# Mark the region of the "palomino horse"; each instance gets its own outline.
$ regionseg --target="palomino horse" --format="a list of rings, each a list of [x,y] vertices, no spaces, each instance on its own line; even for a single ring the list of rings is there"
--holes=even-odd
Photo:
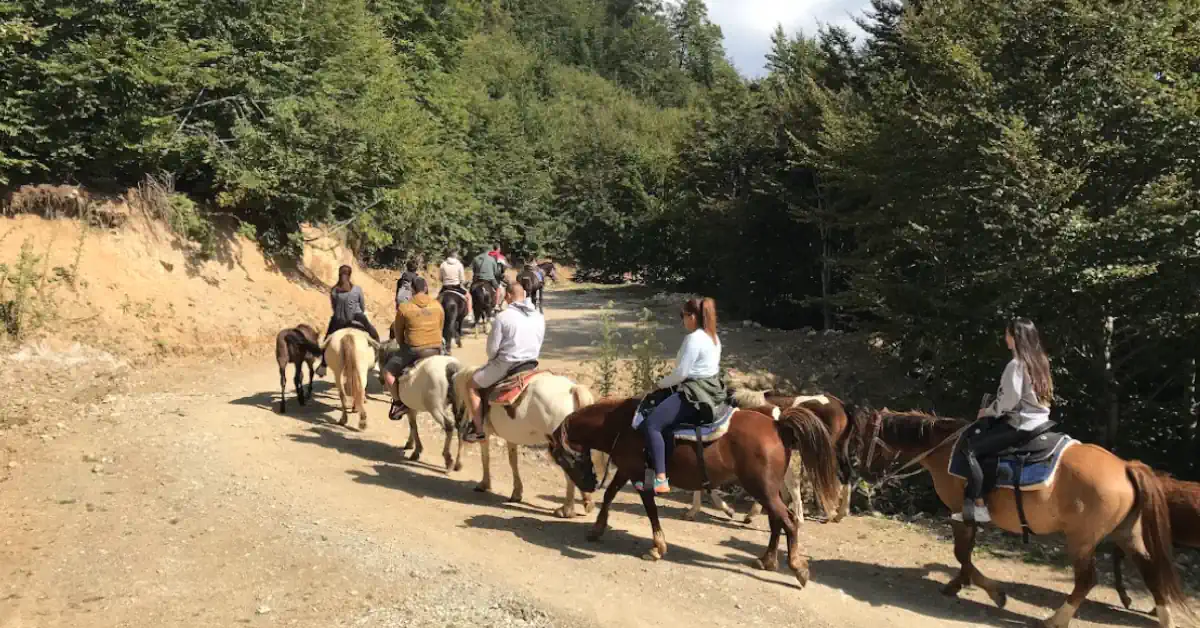
[[[1043,625],[1054,628],[1065,628],[1096,582],[1095,555],[1098,544],[1108,536],[1133,557],[1155,598],[1159,623],[1162,627],[1172,626],[1171,609],[1174,605],[1189,613],[1172,553],[1170,521],[1163,484],[1146,465],[1135,461],[1127,462],[1096,445],[1076,444],[1062,452],[1055,478],[1047,489],[1023,492],[1023,508],[1032,531],[1037,534],[1065,534],[1068,554],[1074,566],[1074,588],[1064,603]],[[907,466],[918,463],[932,475],[938,496],[954,513],[962,509],[966,481],[949,474],[948,467],[956,437],[970,424],[959,419],[941,418],[917,412],[894,412],[886,409],[869,413],[857,438],[860,472],[874,475],[880,449],[890,450],[885,454]],[[971,560],[977,528],[953,521],[955,555],[962,569],[943,589],[944,594],[955,597],[964,586],[977,584],[1002,608],[1008,599],[1000,584],[983,575]],[[1016,534],[1022,529],[1012,489],[992,490],[985,498],[995,526]]]
[[[778,547],[781,531],[786,531],[788,542],[788,564],[803,588],[809,577],[808,561],[799,553],[797,525],[782,501],[780,490],[793,450],[798,451],[823,503],[834,504],[837,493],[837,473],[834,453],[828,431],[818,418],[804,408],[790,408],[777,420],[757,410],[737,410],[730,419],[728,431],[716,441],[706,444],[703,455],[706,475],[714,486],[736,480],[755,498],[764,504],[770,519],[771,535],[767,550],[755,563],[760,569],[773,570],[778,567]],[[592,449],[609,453],[617,471],[605,492],[600,512],[588,539],[596,541],[606,532],[610,506],[618,491],[628,482],[643,475],[645,468],[644,443],[641,432],[631,426],[640,398],[604,400],[571,414],[552,435],[551,446],[554,459],[584,491],[594,490],[598,481],[589,455]],[[689,442],[675,445],[667,467],[672,485],[689,490],[700,490],[703,482],[695,448]],[[660,524],[654,494],[648,491],[640,495],[652,526],[653,546],[644,557],[653,560],[661,559],[667,552],[666,538]]]
[[[445,290],[437,297],[444,313],[444,318],[442,334],[444,351],[448,356],[453,342],[458,348],[462,348],[462,327],[467,313],[466,296],[450,290]]]
[[[518,467],[518,446],[543,445],[569,414],[594,402],[590,389],[565,377],[544,372],[530,380],[527,387],[509,408],[489,403],[485,426],[485,434],[498,436],[506,442],[513,476],[513,488],[509,501],[520,502],[523,498],[523,486]],[[467,368],[459,372],[454,378],[456,410],[462,416],[467,416],[468,385],[478,368]],[[491,490],[490,457],[490,437],[481,442],[483,477],[475,491],[484,492]],[[566,477],[566,504],[555,512],[560,518],[571,518],[575,516],[575,484]],[[592,490],[585,490],[582,496],[584,511],[589,514],[593,508]]]
[[[835,524],[848,515],[853,486],[853,473],[849,450],[851,413],[841,400],[828,393],[804,396],[786,396],[765,392],[746,390],[737,390],[734,395],[737,405],[743,408],[773,407],[780,410],[800,406],[812,412],[826,425],[838,456],[841,491],[837,511],[828,519]],[[785,490],[790,499],[791,509],[799,523],[803,523],[805,515],[802,499],[801,480],[803,465],[789,466],[789,471],[784,480]],[[725,503],[714,490],[709,494],[715,506],[732,519],[735,514],[734,509]],[[693,520],[701,510],[701,491],[694,491],[692,508],[684,514],[684,519]],[[756,501],[742,522],[749,524],[762,512],[762,504]]]
[[[307,363],[309,378],[307,397],[311,399],[315,360],[321,356],[321,347],[317,342],[318,338],[316,330],[305,323],[292,328],[281,330],[276,337],[276,357],[279,370],[281,390],[280,413],[286,413],[286,365],[293,364],[295,372],[294,381],[299,405],[304,406],[306,398],[306,394],[303,384],[302,364]]]
[[[1177,480],[1164,473],[1157,473],[1158,477],[1164,488],[1171,525],[1174,546],[1200,549],[1200,483]],[[1114,585],[1124,606],[1131,609],[1132,601],[1125,589],[1122,574],[1123,551],[1117,546],[1113,551]]]
[[[367,424],[365,384],[370,366],[374,360],[375,351],[379,346],[368,333],[357,328],[349,327],[337,331],[327,337],[322,345],[328,368],[333,371],[342,409],[342,415],[338,425],[346,425],[350,413],[357,411],[359,415],[358,429],[365,431]],[[351,406],[347,408],[347,398],[351,398]]]
[[[462,469],[461,458],[464,445],[460,435],[457,461],[451,454],[451,444],[456,426],[453,408],[453,389],[451,383],[454,375],[463,367],[458,360],[449,356],[432,356],[420,360],[396,381],[396,387],[388,392],[394,397],[398,394],[400,400],[407,408],[405,413],[410,427],[409,437],[401,451],[413,450],[409,460],[419,460],[423,452],[423,445],[419,434],[417,416],[426,411],[441,425],[445,434],[443,457],[447,470],[458,470]],[[380,384],[387,388],[383,378],[383,367],[387,360],[399,350],[399,342],[391,340],[381,346],[378,352],[377,365],[380,375]]]

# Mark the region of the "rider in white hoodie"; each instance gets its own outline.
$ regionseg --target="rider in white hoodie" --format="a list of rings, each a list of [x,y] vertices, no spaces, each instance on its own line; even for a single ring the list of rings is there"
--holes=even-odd
[[[479,390],[490,388],[504,379],[515,366],[538,359],[545,335],[545,320],[526,295],[528,288],[523,281],[516,281],[507,285],[505,300],[511,306],[504,309],[494,320],[487,344],[488,363],[473,375],[469,391],[473,431],[468,432],[463,438],[468,442],[476,442],[482,439],[484,434]]]

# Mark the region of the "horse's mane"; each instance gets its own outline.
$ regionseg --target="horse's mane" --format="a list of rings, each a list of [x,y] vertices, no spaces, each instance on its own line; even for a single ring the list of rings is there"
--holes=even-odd
[[[968,424],[960,419],[938,416],[919,411],[893,411],[886,408],[872,412],[870,422],[878,421],[879,435],[885,442],[904,447],[933,446]]]

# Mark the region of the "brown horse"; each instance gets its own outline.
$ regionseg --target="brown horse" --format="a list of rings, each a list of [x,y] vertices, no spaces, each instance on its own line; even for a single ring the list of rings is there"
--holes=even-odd
[[[312,386],[315,360],[321,356],[322,352],[315,329],[305,323],[292,328],[281,330],[276,337],[276,356],[279,369],[281,389],[280,413],[286,413],[286,365],[293,364],[295,372],[294,381],[299,405],[304,406],[306,399],[303,383],[302,363],[308,363],[309,383],[307,393],[308,398],[312,398]]]
[[[1043,625],[1048,627],[1065,628],[1096,582],[1095,557],[1098,544],[1107,537],[1133,556],[1155,598],[1160,627],[1172,626],[1171,607],[1191,615],[1172,556],[1170,519],[1163,484],[1146,465],[1136,461],[1128,462],[1095,445],[1076,444],[1063,452],[1054,481],[1048,488],[1023,493],[1024,509],[1030,527],[1035,534],[1064,533],[1075,574],[1074,588],[1064,603]],[[941,418],[917,412],[894,412],[886,409],[869,413],[855,439],[859,454],[860,473],[868,477],[876,474],[880,458],[899,460],[906,466],[917,462],[932,475],[936,492],[943,503],[956,513],[963,506],[965,481],[947,473],[955,438],[970,424],[959,419]],[[944,594],[955,597],[963,587],[974,583],[984,589],[996,604],[1003,607],[1008,598],[998,583],[983,575],[971,561],[977,528],[954,521],[955,555],[961,566],[960,572],[943,589]],[[994,524],[1011,533],[1022,530],[1012,489],[990,491],[986,499]]]
[[[1178,480],[1164,473],[1158,473],[1158,478],[1164,487],[1171,526],[1174,546],[1200,549],[1200,483]],[[1122,562],[1125,554],[1118,546],[1113,549],[1113,563],[1115,587],[1125,608],[1131,608],[1132,602],[1125,589],[1122,576]]]
[[[777,420],[759,411],[739,410],[732,416],[728,430],[721,438],[705,446],[703,456],[706,473],[713,486],[736,480],[763,504],[770,518],[771,535],[767,550],[754,564],[765,570],[777,569],[780,532],[786,531],[788,542],[788,564],[803,587],[807,583],[809,572],[807,560],[798,551],[797,525],[782,502],[780,491],[792,450],[798,450],[823,503],[832,504],[836,500],[837,485],[835,457],[827,429],[812,413],[802,408],[791,408]],[[552,456],[581,490],[588,492],[594,491],[598,483],[590,452],[596,450],[610,454],[616,472],[605,493],[601,511],[588,538],[597,542],[606,530],[610,506],[617,492],[628,482],[643,475],[645,469],[644,442],[641,433],[632,427],[632,419],[640,399],[607,399],[580,409],[568,416],[550,438]],[[671,483],[683,489],[698,490],[702,488],[702,478],[695,449],[691,443],[678,443],[667,466]],[[661,527],[653,493],[644,492],[642,501],[652,525],[653,547],[645,556],[652,560],[662,559],[667,550],[666,538]]]
[[[853,489],[853,467],[850,457],[850,421],[857,414],[838,398],[828,393],[798,396],[781,395],[771,391],[762,392],[742,389],[736,392],[735,397],[739,406],[748,408],[773,407],[781,410],[798,406],[810,410],[826,425],[837,454],[841,491],[837,511],[830,516],[829,521],[835,523],[848,516],[850,501]],[[801,467],[790,471],[785,480],[785,488],[791,497],[791,510],[801,524],[804,520],[804,511],[801,495],[800,476]],[[693,506],[684,514],[684,519],[694,519],[701,510],[701,491],[693,492]],[[714,491],[709,494],[716,507],[733,519],[735,512]],[[762,504],[756,501],[742,522],[749,524],[762,512]]]

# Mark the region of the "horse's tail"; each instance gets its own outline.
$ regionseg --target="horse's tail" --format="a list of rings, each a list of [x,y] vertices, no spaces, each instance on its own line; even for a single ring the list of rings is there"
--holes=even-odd
[[[459,406],[457,393],[455,385],[455,377],[461,369],[461,363],[454,359],[449,359],[445,367],[445,374],[448,385],[448,400],[452,407],[456,412]]]
[[[1134,486],[1140,505],[1142,536],[1153,575],[1149,580],[1157,581],[1159,590],[1157,594],[1162,596],[1165,606],[1175,606],[1190,616],[1194,616],[1187,604],[1188,599],[1182,588],[1181,580],[1174,561],[1170,518],[1166,494],[1161,481],[1150,467],[1139,461],[1128,461],[1126,465],[1126,473]]]
[[[737,407],[746,409],[762,407],[768,405],[765,392],[748,389],[737,389],[733,394],[733,399],[734,403]]]
[[[308,353],[317,356],[321,356],[323,353],[323,347],[308,339],[301,333],[298,332],[292,336],[295,343]]]
[[[775,424],[780,437],[786,447],[800,454],[801,462],[825,511],[836,512],[840,489],[836,456],[828,429],[820,419],[810,411],[802,407],[794,407],[784,411]]]
[[[595,403],[595,397],[588,387],[580,384],[575,384],[571,390],[574,403],[574,410],[578,410]]]
[[[276,352],[277,364],[282,374],[290,360],[290,353],[288,344],[289,332],[284,331],[277,335],[276,344]]]
[[[349,386],[353,401],[351,412],[362,412],[365,406],[364,391],[364,382],[360,372],[355,340],[355,334],[344,334],[339,345],[344,385]]]

